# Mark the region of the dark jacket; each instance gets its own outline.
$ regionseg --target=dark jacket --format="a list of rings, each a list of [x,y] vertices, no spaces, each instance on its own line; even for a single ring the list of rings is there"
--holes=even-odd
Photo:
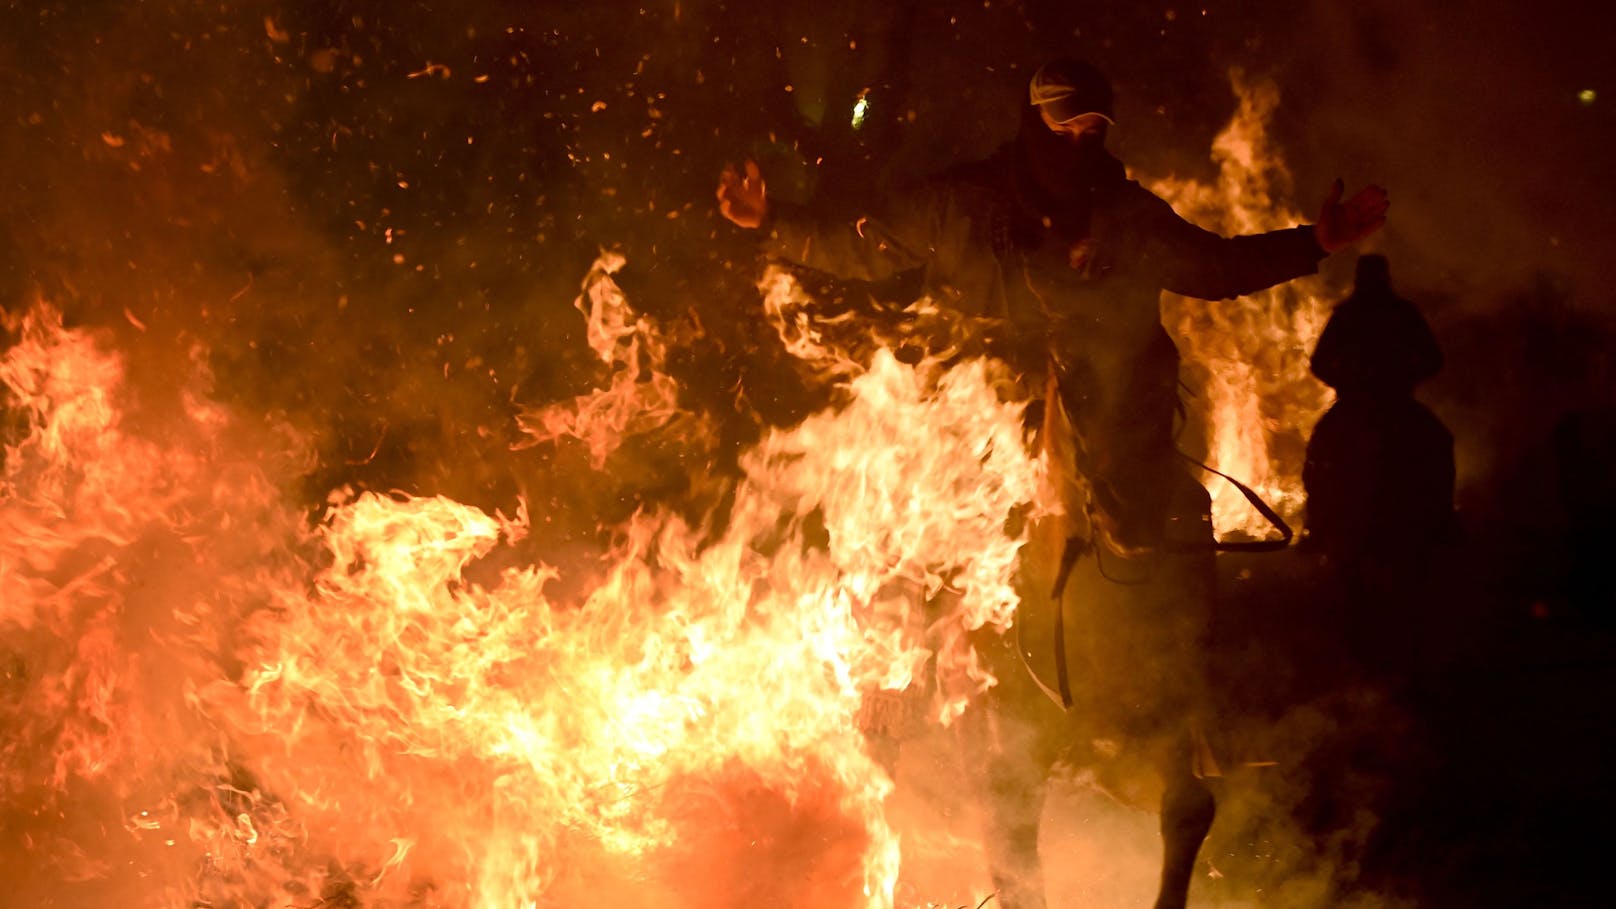
[[[1167,203],[1126,177],[1121,164],[1107,155],[1090,185],[1088,203],[1062,206],[1066,213],[1038,203],[1020,172],[1014,145],[1008,145],[989,159],[955,169],[888,200],[883,208],[855,219],[820,219],[797,207],[774,205],[765,249],[770,255],[845,278],[875,281],[913,268],[925,268],[928,290],[972,314],[1004,318],[1046,337],[1072,319],[1081,324],[1113,316],[1155,325],[1160,290],[1203,299],[1232,299],[1315,271],[1324,255],[1308,226],[1232,238],[1206,231],[1180,218]],[[1085,260],[1074,263],[1068,253],[1072,242],[1091,240]],[[1043,222],[1084,207],[1064,231]]]
[[[876,281],[909,269],[924,269],[926,290],[940,303],[986,320],[1003,334],[999,348],[1036,390],[1053,364],[1061,399],[1078,437],[1078,469],[1096,483],[1103,507],[1127,509],[1129,500],[1142,501],[1151,521],[1160,504],[1148,489],[1165,459],[1169,461],[1178,372],[1177,352],[1160,323],[1159,300],[1162,290],[1205,299],[1232,299],[1314,271],[1324,254],[1308,226],[1228,239],[1180,219],[1167,203],[1127,177],[1119,161],[1104,154],[1076,198],[1055,204],[1038,192],[1013,142],[985,161],[959,167],[889,200],[882,210],[856,219],[824,219],[796,207],[777,205],[766,228],[765,251],[772,256],[845,278]]]

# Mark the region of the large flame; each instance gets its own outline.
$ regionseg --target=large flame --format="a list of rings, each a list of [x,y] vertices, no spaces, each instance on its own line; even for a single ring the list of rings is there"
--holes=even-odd
[[[1307,434],[1330,402],[1329,390],[1310,376],[1307,362],[1331,307],[1318,280],[1301,279],[1233,301],[1214,302],[1164,295],[1164,322],[1179,340],[1196,400],[1189,409],[1201,419],[1210,465],[1246,482],[1288,519],[1300,515],[1305,499],[1300,480]],[[1289,227],[1307,220],[1292,208],[1288,174],[1266,131],[1279,97],[1275,85],[1234,72],[1230,73],[1239,105],[1231,121],[1213,142],[1212,159],[1219,169],[1214,182],[1169,178],[1149,182],[1150,187],[1190,220],[1230,236]],[[1220,533],[1262,537],[1269,529],[1233,486],[1210,474],[1205,481],[1213,495],[1214,523]]]
[[[729,510],[712,528],[646,511],[619,528],[577,596],[556,599],[558,568],[524,561],[525,505],[508,517],[442,498],[336,491],[313,528],[281,490],[308,465],[303,444],[279,427],[250,431],[225,408],[209,402],[200,365],[180,406],[153,416],[107,345],[41,306],[27,317],[0,370],[27,431],[7,452],[0,512],[7,744],[0,756],[5,792],[7,874],[28,898],[159,906],[304,905],[316,897],[378,906],[707,905],[891,906],[901,841],[884,808],[892,783],[865,747],[860,710],[879,691],[929,691],[932,720],[949,721],[994,679],[966,642],[969,630],[1008,626],[1016,603],[1011,577],[1039,475],[1022,439],[1021,407],[1000,367],[984,360],[906,365],[884,352],[851,373],[832,408],[767,436],[745,456]],[[624,433],[654,431],[674,398],[632,375],[632,337],[654,339],[654,328],[628,310],[603,261],[590,273],[584,307],[602,358],[627,357],[609,389],[617,405],[589,395],[551,416],[603,457]]]
[[[659,429],[680,416],[677,382],[664,371],[668,343],[646,317],[636,314],[611,276],[626,264],[620,253],[606,252],[596,261],[584,283],[584,291],[574,305],[585,317],[589,347],[609,373],[608,385],[563,403],[523,408],[517,416],[518,426],[529,438],[522,448],[568,436],[585,442],[593,467],[599,471],[627,436]]]

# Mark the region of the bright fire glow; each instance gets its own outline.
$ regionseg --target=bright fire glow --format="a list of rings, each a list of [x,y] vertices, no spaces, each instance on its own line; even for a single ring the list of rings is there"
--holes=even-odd
[[[1190,413],[1201,420],[1210,465],[1246,482],[1289,520],[1299,516],[1305,499],[1300,481],[1307,435],[1332,400],[1328,389],[1311,377],[1307,361],[1329,315],[1330,303],[1317,279],[1301,279],[1233,301],[1209,302],[1164,295],[1164,322],[1175,335],[1185,359],[1187,382],[1199,398],[1190,402]],[[1279,97],[1272,83],[1250,81],[1237,71],[1231,75],[1240,107],[1214,142],[1211,156],[1219,171],[1213,183],[1171,178],[1149,182],[1150,188],[1193,222],[1228,235],[1260,232],[1293,226],[1308,220],[1290,206],[1289,176],[1266,131]],[[1214,523],[1220,534],[1262,536],[1270,530],[1233,487],[1215,476],[1205,479],[1213,498]]]
[[[832,408],[767,436],[748,454],[722,529],[689,526],[671,515],[644,512],[619,529],[582,595],[561,602],[550,595],[559,569],[517,558],[530,516],[491,514],[445,498],[336,491],[313,529],[281,490],[307,464],[300,445],[279,429],[250,434],[205,396],[205,378],[156,424],[107,345],[38,307],[0,367],[27,432],[6,454],[0,513],[7,743],[0,755],[8,816],[28,817],[0,850],[21,896],[141,906],[296,905],[339,897],[374,906],[706,905],[891,906],[900,842],[884,811],[892,781],[867,754],[859,714],[870,694],[919,686],[933,720],[946,723],[993,680],[964,635],[982,626],[1007,627],[1016,604],[1011,576],[1038,478],[1004,374],[990,361],[905,365],[884,351],[850,374]],[[591,340],[604,360],[630,362],[655,331],[628,309],[603,260],[585,284]],[[587,395],[575,401],[570,434],[609,454],[613,434],[655,431],[672,398],[655,390],[620,407]]]

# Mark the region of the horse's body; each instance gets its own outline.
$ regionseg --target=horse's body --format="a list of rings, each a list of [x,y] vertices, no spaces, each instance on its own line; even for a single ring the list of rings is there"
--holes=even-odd
[[[1214,725],[1203,663],[1215,581],[1208,496],[1184,470],[1171,477],[1173,506],[1165,543],[1152,551],[1125,557],[1109,550],[1100,534],[1083,557],[1071,562],[1069,547],[1094,535],[1069,518],[1053,518],[1036,527],[1023,559],[1019,629],[980,643],[1000,681],[964,719],[960,740],[968,768],[978,768],[989,824],[985,839],[1000,904],[1008,909],[1041,909],[1045,905],[1037,844],[1044,788],[1056,760],[1092,770],[1127,802],[1158,801],[1165,852],[1156,909],[1184,906],[1197,853],[1211,825],[1216,806],[1205,779],[1219,773],[1208,741]]]

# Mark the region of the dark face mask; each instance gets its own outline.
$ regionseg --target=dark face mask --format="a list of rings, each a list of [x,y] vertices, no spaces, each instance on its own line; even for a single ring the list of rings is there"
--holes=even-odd
[[[1054,133],[1044,123],[1036,107],[1029,105],[1024,108],[1017,140],[1023,166],[1040,207],[1050,209],[1086,200],[1091,189],[1107,171],[1106,165],[1109,156],[1104,147],[1104,133],[1091,134],[1078,138]]]

